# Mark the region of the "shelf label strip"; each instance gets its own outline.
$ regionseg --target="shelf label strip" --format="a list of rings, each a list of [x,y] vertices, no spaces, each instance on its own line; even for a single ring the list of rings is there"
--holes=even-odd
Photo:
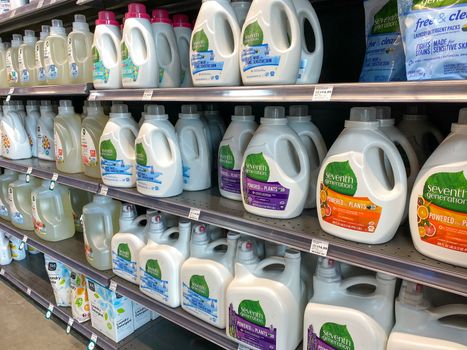
[[[67,324],[66,333],[69,334],[70,334],[72,325],[73,325],[74,321],[75,320],[71,317],[70,317]]]
[[[49,304],[49,306],[46,313],[45,317],[46,319],[50,319],[50,318],[52,315],[53,309],[54,311],[54,306],[53,304]]]
[[[331,101],[333,90],[333,86],[323,86],[321,87],[315,87],[312,99],[312,101],[318,102],[323,101]]]
[[[107,196],[108,191],[108,187],[106,185],[102,185],[101,183],[99,190],[99,195],[106,196]]]
[[[3,276],[5,275],[5,271],[2,267],[0,270],[0,275]]]
[[[118,284],[117,286],[117,283],[115,281],[111,280],[110,282],[109,289],[114,292],[116,292]]]
[[[89,343],[87,347],[88,350],[93,350],[95,348],[97,341],[98,338],[96,334],[92,333],[92,335],[91,335]]]
[[[44,3],[44,0],[39,0],[37,5],[36,9],[38,9],[42,7]]]
[[[312,241],[310,249],[310,253],[320,256],[326,257],[327,255],[329,244],[329,242],[324,241],[316,239],[312,239]]]
[[[14,87],[13,87],[11,88],[10,88],[6,97],[6,100],[4,101],[9,102],[11,98],[11,96],[14,92]]]
[[[198,221],[201,213],[201,210],[197,208],[191,208],[189,213],[188,218],[189,219],[193,220]]]
[[[57,180],[59,175],[57,174],[59,173],[53,173],[53,175],[50,182],[49,189],[49,190],[53,190],[55,186],[55,184]]]
[[[22,250],[23,249],[26,242],[27,242],[28,238],[27,236],[23,236],[23,238],[19,246],[19,250]]]
[[[153,89],[145,89],[144,92],[142,99],[143,101],[147,101],[152,99],[153,93]]]
[[[31,288],[28,287],[26,291],[26,294],[29,296],[31,296],[31,291],[32,293]]]
[[[30,176],[32,173],[33,168],[32,167],[28,167],[26,174],[26,183],[29,183],[30,181]]]

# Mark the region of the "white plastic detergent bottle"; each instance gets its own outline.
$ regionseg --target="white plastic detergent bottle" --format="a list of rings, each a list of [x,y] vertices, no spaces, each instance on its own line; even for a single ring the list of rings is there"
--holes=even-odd
[[[44,60],[44,44],[46,39],[50,33],[50,26],[46,25],[42,25],[39,39],[35,45],[35,63],[36,67],[35,71],[36,79],[36,85],[44,85],[47,83],[46,78],[46,66]]]
[[[323,60],[324,50],[324,44],[319,20],[315,11],[311,4],[308,0],[292,0],[296,11],[301,33],[301,53],[300,64],[296,84],[312,84],[317,83],[320,77]],[[307,32],[307,27],[304,25],[307,20],[311,27],[314,40],[314,49],[311,53],[308,48],[307,39],[309,40],[310,33]]]
[[[197,109],[196,105],[182,105],[181,112],[178,120],[175,126],[179,142],[183,166],[183,172],[184,190],[191,191],[195,191],[207,189],[211,186],[211,149],[208,142],[208,131],[204,126]]]
[[[1,121],[2,137],[2,156],[9,159],[24,159],[31,158],[32,154],[28,135],[25,128],[24,123],[19,111],[16,108],[12,102],[3,105],[3,111],[4,115]]]
[[[37,151],[38,147],[37,138],[37,129],[38,121],[40,117],[39,106],[39,101],[29,100],[27,102],[26,109],[27,115],[25,123],[26,132],[27,132],[31,149],[32,157],[37,157]]]
[[[160,302],[171,307],[179,307],[181,302],[181,289],[180,276],[181,266],[189,256],[190,250],[191,222],[182,218],[179,222],[178,227],[172,227],[166,230],[148,230],[149,240],[147,245],[140,251],[139,262],[139,267],[140,289],[143,293]],[[174,237],[178,232],[178,238]]]
[[[99,270],[108,270],[112,269],[112,265],[111,242],[113,235],[119,231],[119,218],[121,210],[121,203],[105,196],[95,195],[92,202],[83,207],[82,221],[84,238],[84,247],[87,261],[90,265]]]
[[[292,250],[287,250],[284,257],[272,257],[263,260],[252,269],[250,269],[239,261],[235,266],[235,276],[228,288],[226,295],[227,307],[226,311],[228,318],[226,333],[228,337],[245,346],[255,349],[274,349],[295,350],[301,341],[301,327],[303,319],[303,312],[301,300],[304,286],[300,278],[300,252]],[[284,266],[284,269],[270,269],[274,265]]]
[[[0,88],[7,88],[10,86],[9,85],[6,60],[6,54],[9,47],[9,43],[3,42],[0,41]]]
[[[239,59],[243,85],[286,84],[296,84],[302,51],[302,39],[300,23],[292,0],[253,0],[243,27],[241,34]]]
[[[232,0],[231,4],[236,16],[237,20],[239,24],[240,28],[242,28],[250,8],[251,4],[251,0]]]
[[[294,105],[289,108],[288,124],[300,137],[307,150],[310,166],[310,187],[305,204],[305,208],[316,208],[316,185],[319,169],[322,162],[326,156],[327,152],[327,148],[324,140],[317,126],[311,121],[311,117],[308,112],[308,106],[304,105]]]
[[[110,186],[128,188],[135,187],[136,183],[135,154],[135,140],[138,134],[138,128],[137,124],[128,110],[128,106],[124,104],[116,104],[112,106],[109,120],[106,125],[100,139],[100,163],[102,179],[105,185]]]
[[[190,45],[190,66],[193,83],[196,86],[236,86],[240,85],[240,75],[238,58],[240,42],[240,28],[234,11],[229,0],[203,0],[192,34]]]
[[[103,106],[97,101],[89,101],[86,110],[86,117],[82,120],[81,131],[81,155],[85,175],[95,178],[101,178],[100,165],[99,142],[105,127],[108,121],[108,116],[104,114]]]
[[[125,15],[123,32],[121,45],[122,83],[124,88],[145,88],[158,87],[159,77],[159,63],[157,59],[155,43],[149,15],[146,11],[145,5],[138,3],[132,3],[128,5],[128,11]]]
[[[14,171],[8,169],[4,169],[4,173],[0,177],[0,218],[4,220],[11,221],[10,211],[10,207],[8,193],[8,189],[10,184],[14,182],[18,179],[18,174]]]
[[[37,236],[47,241],[58,241],[67,239],[74,236],[75,232],[75,226],[73,216],[73,212],[70,194],[70,190],[65,186],[57,184],[53,181],[43,180],[41,186],[34,189],[31,193],[32,210],[34,229]]]
[[[211,143],[213,159],[216,167],[217,165],[217,160],[219,145],[222,140],[226,130],[226,127],[223,119],[218,109],[217,104],[207,104],[204,109],[203,114],[209,129],[209,133],[211,137]]]
[[[55,113],[50,101],[41,101],[40,112],[40,117],[37,124],[37,155],[39,159],[54,161],[55,159],[54,124]]]
[[[85,205],[91,202],[93,198],[92,193],[88,192],[89,191],[82,190],[75,188],[70,188],[71,203],[73,211],[73,216],[75,228],[75,232],[83,232],[83,229],[81,221],[82,209]]]
[[[240,172],[243,159],[243,155],[258,126],[253,115],[251,106],[236,106],[235,111],[230,124],[226,131],[222,140],[219,146],[218,171],[219,191],[222,196],[231,199],[241,201],[241,195]]]
[[[180,86],[181,78],[181,69],[179,53],[174,29],[168,11],[164,9],[155,9],[152,13],[152,18],[151,20],[157,59],[159,66],[159,70],[158,74],[159,78],[158,86],[162,88],[171,88]]]
[[[99,89],[118,89],[122,87],[121,76],[121,33],[119,27],[119,22],[117,21],[114,13],[110,11],[99,11],[94,34],[94,40],[92,48],[92,54],[93,66],[92,71],[94,88]]]
[[[10,242],[9,245],[11,253],[12,259],[16,261],[20,261],[25,259],[26,257],[26,244],[21,245],[23,243],[21,239],[14,236],[10,236],[9,239]]]
[[[241,186],[243,205],[248,212],[263,216],[282,219],[296,217],[302,213],[310,184],[310,168],[308,155],[305,146],[297,134],[287,123],[284,107],[266,107],[260,126],[256,131],[244,154],[241,172]]]
[[[71,100],[60,100],[60,104],[58,114],[54,120],[54,135],[55,157],[57,170],[67,173],[79,173],[83,171],[83,166],[81,160],[81,118],[79,114],[76,114]]]
[[[136,155],[137,187],[138,192],[154,197],[173,197],[183,192],[183,168],[179,142],[175,129],[168,119],[164,106],[158,105],[149,105],[146,113],[144,122],[135,141]]]
[[[12,34],[11,47],[7,49],[6,54],[6,69],[8,78],[9,86],[12,87],[18,86],[20,82],[19,77],[18,54],[19,47],[22,43],[22,38],[21,34]]]
[[[190,71],[190,43],[192,32],[192,26],[187,15],[183,14],[178,14],[173,16],[173,26],[176,38],[181,68],[180,77],[180,87],[189,87],[193,86],[192,78]]]
[[[425,163],[417,176],[410,199],[409,208],[409,220],[412,239],[416,248],[419,252],[432,258],[463,267],[467,267],[467,255],[464,238],[467,233],[467,160],[465,151],[467,146],[467,108],[462,108],[459,113],[458,123],[453,123],[449,135],[432,154]]]
[[[114,235],[111,242],[112,258],[112,269],[115,274],[133,283],[138,284],[138,258],[140,250],[146,245],[146,239],[145,228],[140,222],[147,220],[147,215],[143,215],[137,216],[136,206],[134,204],[124,203],[119,221],[119,232]]]
[[[240,234],[231,232],[228,235],[227,239],[224,238],[210,242],[208,238],[207,230],[202,230],[202,226],[198,226],[198,230],[194,231],[192,235],[191,248],[191,256],[182,265],[181,270],[182,308],[189,313],[214,326],[221,329],[225,328],[227,319],[226,290],[233,278],[234,268],[234,262]],[[215,249],[222,246],[227,246],[227,250],[223,252]]]
[[[23,124],[24,127],[26,118],[27,115],[22,101],[17,100],[15,101],[11,101],[11,103],[15,106],[15,110],[19,115]]]
[[[19,47],[18,52],[18,61],[19,75],[20,85],[25,86],[33,86],[37,85],[36,73],[35,52],[35,45],[37,41],[34,31],[30,30],[25,30],[25,34],[23,37],[23,44]]]
[[[30,231],[34,230],[32,214],[31,192],[36,188],[40,186],[40,180],[34,177],[24,174],[20,174],[15,182],[10,183],[8,189],[8,198],[11,221],[14,226],[21,229]]]
[[[93,34],[89,31],[89,26],[84,15],[80,14],[74,14],[73,30],[68,35],[67,45],[68,53],[69,76],[72,84],[88,83],[92,82],[92,52]]]
[[[333,235],[350,240],[370,244],[378,244],[387,242],[394,236],[402,220],[407,193],[407,179],[404,164],[397,148],[384,134],[379,128],[379,123],[376,119],[376,110],[372,107],[367,108],[353,107],[350,113],[350,120],[345,121],[345,128],[333,144],[321,166],[316,189],[317,206],[320,210],[318,217],[323,230]],[[381,152],[387,157],[394,176],[394,185],[389,182]]]
[[[338,263],[325,258],[320,258],[313,280],[314,294],[305,310],[303,335],[304,349],[356,349],[363,349],[382,350],[386,349],[387,338],[394,324],[394,298],[396,278],[379,272],[375,276],[359,276],[342,279]],[[374,286],[374,291],[368,292],[368,286]]]
[[[451,304],[438,307],[431,307],[428,301],[424,298],[422,285],[407,281],[403,281],[398,297],[395,303],[395,311],[396,323],[389,337],[386,350],[467,350],[467,327],[458,320],[449,321],[445,318],[456,316],[463,316],[467,315],[467,305],[463,304]]]
[[[1,231],[0,232],[0,265],[6,265],[10,264],[12,260],[12,256],[11,252],[9,239],[6,237],[5,232]]]
[[[50,35],[45,39],[44,46],[44,61],[46,68],[46,74],[47,84],[52,85],[65,85],[71,83],[69,71],[68,61],[67,38],[66,31],[61,20],[57,19],[51,20]]]

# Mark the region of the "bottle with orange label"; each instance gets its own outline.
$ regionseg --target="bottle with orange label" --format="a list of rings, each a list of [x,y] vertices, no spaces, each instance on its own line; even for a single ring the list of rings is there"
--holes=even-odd
[[[404,164],[396,147],[379,129],[379,123],[376,119],[376,108],[351,108],[350,119],[345,122],[345,128],[336,140],[323,162],[318,176],[317,191],[317,206],[320,210],[318,216],[321,227],[324,231],[339,237],[354,241],[371,244],[377,244],[389,241],[395,234],[403,216],[405,205],[407,189],[407,180]],[[389,181],[381,151],[387,157],[394,176],[394,186]]]
[[[453,123],[450,135],[442,142],[425,163],[419,173],[414,185],[409,204],[409,222],[413,241],[416,249],[424,255],[452,264],[467,267],[467,254],[465,250],[467,243],[467,108],[462,108],[459,113],[458,123]]]

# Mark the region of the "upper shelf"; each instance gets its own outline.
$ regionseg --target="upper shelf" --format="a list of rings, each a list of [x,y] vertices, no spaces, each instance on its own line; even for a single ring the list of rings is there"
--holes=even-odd
[[[29,87],[20,87],[4,88],[0,88],[0,96],[7,96],[9,95],[13,97],[18,96],[31,96],[29,97],[41,96],[58,95],[63,96],[76,95],[87,96],[93,84],[72,84],[70,85],[48,85]]]

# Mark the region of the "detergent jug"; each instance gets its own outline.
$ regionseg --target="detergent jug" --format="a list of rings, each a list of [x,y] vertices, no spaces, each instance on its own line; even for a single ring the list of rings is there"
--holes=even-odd
[[[308,112],[308,106],[304,105],[294,105],[289,108],[288,124],[300,137],[307,150],[310,166],[310,187],[305,204],[305,208],[316,208],[316,184],[319,170],[321,163],[324,159],[327,153],[327,148],[324,140],[319,130],[311,120],[311,117]]]
[[[298,76],[302,51],[302,41],[301,28],[294,5],[293,0],[253,0],[241,32],[239,53],[240,69],[244,85],[252,85],[295,84]]]
[[[0,232],[0,265],[7,265],[11,263],[12,261],[12,252],[11,252],[9,239],[6,236],[5,232],[1,231]]]
[[[211,149],[208,140],[208,131],[204,126],[197,109],[197,105],[182,105],[181,112],[175,127],[179,142],[183,166],[183,172],[184,190],[191,191],[195,191],[207,189],[211,186]]]
[[[231,4],[236,16],[238,22],[240,27],[243,27],[246,18],[251,5],[251,0],[232,0]]]
[[[228,235],[227,239],[223,238],[210,242],[208,237],[207,230],[201,225],[192,233],[191,250],[191,256],[182,265],[181,270],[182,308],[189,313],[194,315],[204,321],[222,329],[226,327],[227,316],[226,313],[227,308],[226,303],[226,290],[233,278],[234,268],[234,262],[240,234],[231,232]],[[227,246],[227,250],[223,252],[215,249],[222,246]]]
[[[8,78],[9,86],[18,86],[20,81],[19,78],[18,53],[19,48],[22,43],[22,38],[21,34],[12,34],[11,47],[7,49],[6,54],[6,69]]]
[[[133,283],[138,283],[138,261],[139,251],[146,245],[146,240],[145,227],[139,224],[147,219],[147,215],[143,215],[137,216],[136,207],[132,204],[126,203],[122,205],[122,210],[119,221],[119,231],[112,238],[111,244],[112,258],[112,269],[115,274]]]
[[[244,153],[241,175],[241,186],[243,205],[248,212],[263,216],[275,218],[292,218],[300,215],[304,207],[310,183],[310,169],[309,160],[305,146],[298,135],[287,123],[284,107],[266,107],[264,116],[261,120],[261,124],[255,133]]]
[[[257,349],[272,349],[295,350],[301,341],[301,327],[303,319],[302,297],[303,283],[300,278],[300,252],[292,250],[287,250],[284,257],[272,257],[265,259],[249,268],[240,261],[235,264],[235,276],[227,289],[226,302],[228,319],[226,331],[227,336],[245,346]],[[284,266],[284,270],[270,269],[274,265]]]
[[[54,119],[56,115],[53,109],[52,105],[50,101],[41,101],[40,112],[40,117],[37,124],[37,146],[38,148],[37,153],[39,159],[54,161],[55,159],[54,124]]]
[[[81,160],[81,142],[80,138],[81,126],[81,120],[80,115],[76,114],[71,100],[60,100],[60,104],[58,114],[54,120],[54,132],[55,154],[56,164],[57,170],[67,173],[79,173],[83,171],[83,166]]]
[[[9,221],[11,220],[10,211],[10,206],[8,196],[8,192],[9,184],[15,182],[18,178],[18,174],[14,171],[8,169],[4,169],[4,173],[0,177],[0,218]]]
[[[44,44],[46,39],[50,33],[50,26],[46,25],[42,25],[39,39],[35,45],[35,58],[36,72],[35,70],[37,85],[44,85],[47,83],[46,78],[46,66],[44,60]]]
[[[190,66],[193,83],[196,86],[236,86],[240,85],[239,61],[238,61],[240,41],[240,28],[237,21],[235,13],[231,5],[230,0],[203,0],[192,34],[190,45]]]
[[[76,232],[83,232],[83,229],[81,221],[82,209],[85,205],[91,202],[93,198],[92,193],[88,192],[89,191],[82,190],[75,188],[70,188],[71,203],[73,211],[73,218]]]
[[[110,270],[112,267],[111,242],[113,235],[119,231],[119,217],[121,210],[121,203],[105,196],[95,195],[92,202],[83,207],[82,221],[84,237],[84,247],[87,261],[90,265],[99,270]]]
[[[42,185],[31,192],[31,200],[34,229],[37,236],[47,241],[60,241],[72,237],[75,233],[75,227],[73,217],[73,212],[70,194],[70,190],[64,186],[55,183],[55,181],[43,180]]]
[[[92,49],[92,58],[93,66],[92,70],[94,87],[97,89],[117,89],[122,87],[121,76],[121,33],[119,28],[119,24],[115,17],[114,13],[110,11],[99,11],[94,34],[94,39]]]
[[[68,35],[67,46],[69,73],[71,83],[76,84],[92,83],[92,52],[93,34],[89,31],[89,26],[84,15],[80,14],[74,14],[74,21],[72,25],[73,29]]]
[[[10,241],[9,246],[11,253],[12,259],[16,261],[20,261],[25,259],[26,257],[26,250],[27,248],[25,243],[22,247],[22,243],[23,243],[21,239],[14,236],[10,235],[9,240]]]
[[[317,206],[320,210],[318,217],[322,229],[328,233],[346,239],[369,244],[378,244],[387,242],[394,236],[402,220],[407,193],[407,179],[404,165],[400,154],[395,146],[383,133],[379,128],[379,123],[376,119],[376,108],[365,108],[353,107],[350,113],[350,120],[345,121],[345,128],[333,144],[322,164],[318,177],[316,192]],[[394,176],[393,186],[389,181],[381,152],[387,157]]]
[[[245,151],[258,126],[253,115],[251,106],[236,106],[234,114],[231,119],[232,120],[224,135],[219,147],[218,170],[219,191],[221,195],[227,198],[240,201],[241,199],[240,170],[242,165],[243,157]]]
[[[174,227],[164,230],[164,225],[156,221],[154,215],[148,231],[148,244],[140,251],[139,258],[139,269],[140,289],[143,293],[160,302],[172,307],[176,307],[180,306],[181,300],[181,289],[180,276],[181,266],[189,256],[191,228],[191,222],[184,219],[180,219],[178,227]],[[178,238],[174,237],[178,232]]]
[[[377,273],[375,277],[370,275],[366,276],[358,276],[342,279],[340,269],[337,262],[324,258],[320,258],[313,280],[314,294],[305,310],[303,336],[305,350],[326,349],[330,346],[334,349],[363,349],[382,350],[386,348],[387,339],[394,323],[394,297],[396,278],[382,273]],[[358,290],[350,290],[361,286],[374,286],[374,291],[362,288]]]
[[[116,104],[112,106],[109,120],[106,125],[100,138],[100,164],[102,179],[105,185],[109,186],[129,188],[136,186],[135,151],[135,140],[138,134],[138,127],[132,116],[128,111],[128,106],[124,104]]]
[[[30,144],[32,157],[38,157],[37,149],[38,151],[37,134],[37,127],[40,116],[39,105],[38,101],[28,100],[26,107],[27,116],[25,122],[25,126],[29,141]]]
[[[31,158],[32,154],[28,135],[26,131],[24,121],[20,113],[14,105],[12,102],[4,102],[3,109],[3,113],[4,115],[1,121],[2,137],[2,156],[9,159],[24,159]]]
[[[25,86],[33,86],[37,85],[36,73],[35,54],[35,46],[37,39],[33,30],[25,30],[25,34],[23,37],[23,44],[19,47],[18,52],[18,69],[19,75],[20,85]]]
[[[180,87],[189,87],[193,86],[193,84],[190,72],[190,43],[192,32],[192,28],[191,24],[187,15],[183,14],[178,14],[173,16],[173,26],[177,42],[177,46],[179,51],[179,56],[181,68],[180,77]]]
[[[409,202],[409,216],[410,230],[415,247],[419,252],[432,258],[463,267],[467,267],[467,263],[465,247],[465,239],[467,232],[467,160],[465,154],[465,150],[467,146],[467,108],[462,108],[459,113],[458,123],[453,123],[449,135],[432,154],[425,163],[417,176]]]
[[[66,31],[61,20],[57,19],[53,19],[51,22],[52,26],[50,28],[50,35],[45,39],[44,46],[44,61],[46,69],[46,74],[47,84],[52,85],[63,85],[70,84],[70,78],[68,62],[67,45],[67,40]]]
[[[9,47],[9,43],[3,42],[0,41],[0,88],[8,88],[9,86],[8,75],[7,71],[6,58],[6,53]]]
[[[86,110],[86,117],[82,120],[81,131],[81,156],[85,175],[99,179],[101,176],[100,167],[99,140],[108,121],[108,116],[105,115],[102,107],[99,102],[93,101],[89,101]]]
[[[34,230],[31,201],[31,192],[35,189],[40,186],[40,180],[29,175],[24,174],[20,174],[17,180],[9,184],[8,189],[8,200],[10,208],[10,215],[12,224],[16,227],[25,230]]]
[[[206,121],[211,139],[211,143],[212,153],[214,165],[217,169],[217,165],[218,153],[219,145],[222,140],[226,130],[226,127],[216,104],[206,104],[203,114],[204,118]]]

